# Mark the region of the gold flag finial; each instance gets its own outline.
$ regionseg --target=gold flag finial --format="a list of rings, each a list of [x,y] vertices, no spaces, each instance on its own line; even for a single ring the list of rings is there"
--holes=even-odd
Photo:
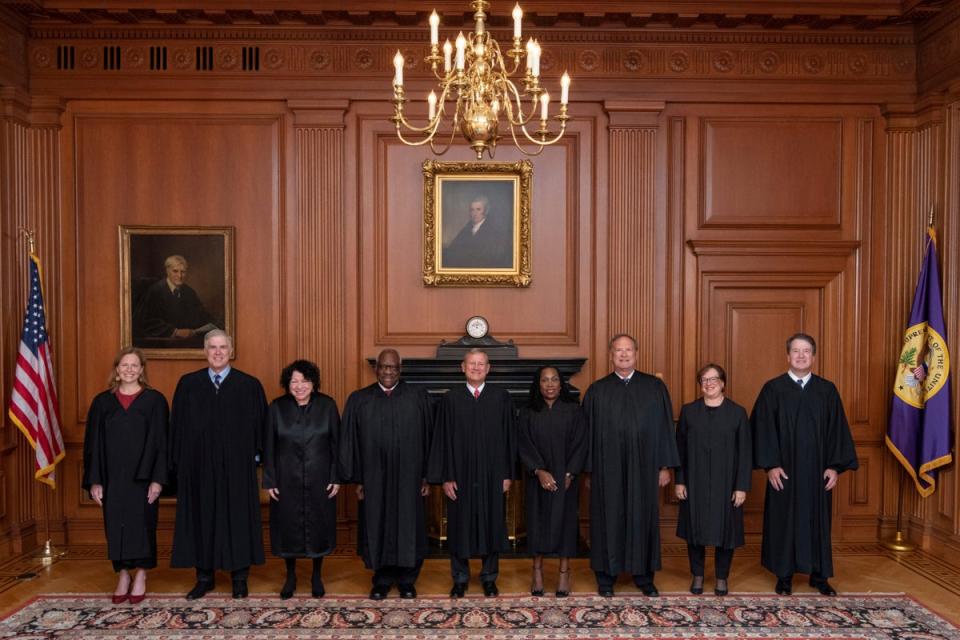
[[[20,233],[27,239],[28,245],[28,250],[30,255],[35,255],[35,232],[24,227],[19,227]]]
[[[929,213],[928,218],[928,227],[932,227],[934,222],[934,206],[935,205],[931,204]]]

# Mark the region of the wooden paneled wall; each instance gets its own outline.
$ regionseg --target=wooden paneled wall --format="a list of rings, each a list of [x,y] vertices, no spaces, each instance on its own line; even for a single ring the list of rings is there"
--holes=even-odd
[[[960,41],[960,10],[953,6],[915,32],[906,26],[871,32],[542,29],[549,84],[567,67],[574,75],[572,122],[562,142],[533,159],[533,283],[528,289],[433,288],[422,285],[422,162],[429,153],[399,143],[389,120],[390,59],[398,41],[407,55],[409,91],[426,93],[428,84],[418,48],[424,29],[367,27],[308,30],[249,27],[229,34],[213,28],[156,28],[152,34],[121,26],[80,29],[2,25],[13,55],[0,56],[0,381],[8,397],[24,294],[24,248],[16,227],[36,228],[44,263],[68,452],[51,512],[56,536],[77,543],[102,540],[99,510],[80,492],[80,451],[88,402],[101,387],[120,339],[118,225],[230,225],[236,227],[237,366],[258,376],[273,396],[282,364],[300,355],[320,362],[324,389],[342,405],[349,391],[373,380],[364,360],[388,345],[411,357],[431,355],[439,341],[459,338],[466,317],[483,313],[498,338],[515,340],[524,356],[584,356],[589,362],[575,382],[582,388],[608,370],[607,339],[622,330],[639,337],[641,367],[664,377],[677,409],[697,395],[694,373],[707,360],[727,367],[729,395],[749,409],[763,381],[785,369],[784,338],[802,329],[819,341],[818,372],[838,383],[855,437],[862,468],[843,478],[835,502],[835,539],[870,542],[890,533],[895,516],[898,469],[883,445],[893,368],[920,258],[926,214],[933,205],[940,234],[950,344],[960,350],[960,279],[960,73],[930,52]],[[7,421],[0,432],[0,552],[19,550],[35,542],[43,489],[27,477],[33,458]],[[944,471],[936,498],[907,500],[911,534],[930,548],[960,548],[959,473]],[[179,376],[204,362],[165,360],[149,363],[151,379],[169,397]],[[759,538],[764,481],[758,472],[748,503],[748,535]],[[245,72],[238,61],[244,47],[259,47],[259,72]],[[340,514],[346,542],[356,516],[352,498],[343,498]],[[169,69],[149,70],[149,47],[166,47]],[[106,45],[120,47],[125,66],[109,70],[103,58]],[[72,47],[76,68],[57,69],[58,47]],[[676,509],[666,491],[663,526],[670,540]],[[174,504],[162,504],[162,538],[168,542]],[[521,159],[522,155],[503,144],[496,160]],[[460,146],[443,159],[470,160],[469,150]],[[210,48],[210,70],[201,69],[196,56]]]

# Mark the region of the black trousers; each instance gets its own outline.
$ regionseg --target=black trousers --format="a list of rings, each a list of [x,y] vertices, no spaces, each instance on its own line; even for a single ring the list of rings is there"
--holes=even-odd
[[[119,572],[123,570],[150,569],[155,568],[157,565],[156,557],[151,558],[131,559],[116,561],[111,561],[115,572]]]
[[[613,588],[618,576],[599,571],[595,571],[597,583],[599,589],[606,588]],[[633,574],[632,577],[635,585],[639,588],[652,584],[656,573],[652,572],[648,574]]]
[[[196,570],[197,582],[202,582],[212,584],[215,582],[214,573],[213,569],[203,569],[198,567]],[[249,575],[249,566],[231,571],[231,576],[233,581],[246,581]]]
[[[734,549],[724,549],[719,547],[715,547],[715,578],[725,580],[728,578],[734,553]],[[687,547],[692,576],[704,576],[705,570],[705,561],[706,547],[701,545],[693,545],[688,543]]]
[[[499,552],[494,552],[487,555],[481,556],[482,562],[480,577],[482,582],[497,581],[499,570]],[[450,556],[452,577],[455,584],[463,584],[469,582],[470,576],[469,558],[460,558],[453,555]]]
[[[376,570],[372,577],[372,582],[373,586],[390,588],[395,584],[403,586],[413,586],[417,579],[421,570],[423,562],[421,558],[414,567],[386,566]]]

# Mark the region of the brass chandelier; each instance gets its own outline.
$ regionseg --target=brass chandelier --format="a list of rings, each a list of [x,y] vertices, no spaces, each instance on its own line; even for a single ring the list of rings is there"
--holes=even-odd
[[[410,123],[404,114],[406,99],[403,81],[404,56],[398,51],[394,59],[395,72],[393,83],[394,122],[399,140],[410,146],[429,145],[434,154],[442,155],[449,149],[458,129],[480,160],[485,151],[492,160],[499,139],[501,119],[507,127],[516,147],[526,155],[539,155],[544,147],[558,142],[566,129],[570,78],[565,71],[561,79],[559,113],[551,118],[549,114],[550,96],[540,84],[541,47],[533,37],[523,46],[521,36],[522,11],[518,3],[513,10],[513,47],[502,54],[499,44],[485,29],[489,0],[472,0],[476,30],[466,36],[460,31],[453,45],[448,38],[441,48],[439,44],[439,16],[434,10],[429,19],[431,38],[430,54],[425,58],[439,83],[439,95],[432,89],[427,97],[427,124],[421,128]],[[449,138],[438,133],[446,117],[450,117]],[[559,123],[558,132],[550,131],[551,119]],[[446,140],[438,145],[437,137]]]

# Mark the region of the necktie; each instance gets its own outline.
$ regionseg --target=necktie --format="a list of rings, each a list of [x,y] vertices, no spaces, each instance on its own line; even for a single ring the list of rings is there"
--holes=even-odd
[[[393,389],[384,389],[384,392],[387,397],[390,397],[392,393]]]
[[[798,379],[797,381],[800,387],[803,388],[804,386],[804,382],[802,379]]]
[[[624,378],[622,379],[624,386],[630,385],[629,384],[630,382],[630,378]]]
[[[479,399],[480,395],[480,391],[479,389],[475,389],[473,394],[475,398],[475,399]]]
[[[175,297],[180,298],[181,298],[181,289],[178,287],[174,289],[174,293]]]
[[[221,381],[221,377],[220,374],[215,374],[213,379],[213,383],[215,387],[216,390],[219,391]]]

